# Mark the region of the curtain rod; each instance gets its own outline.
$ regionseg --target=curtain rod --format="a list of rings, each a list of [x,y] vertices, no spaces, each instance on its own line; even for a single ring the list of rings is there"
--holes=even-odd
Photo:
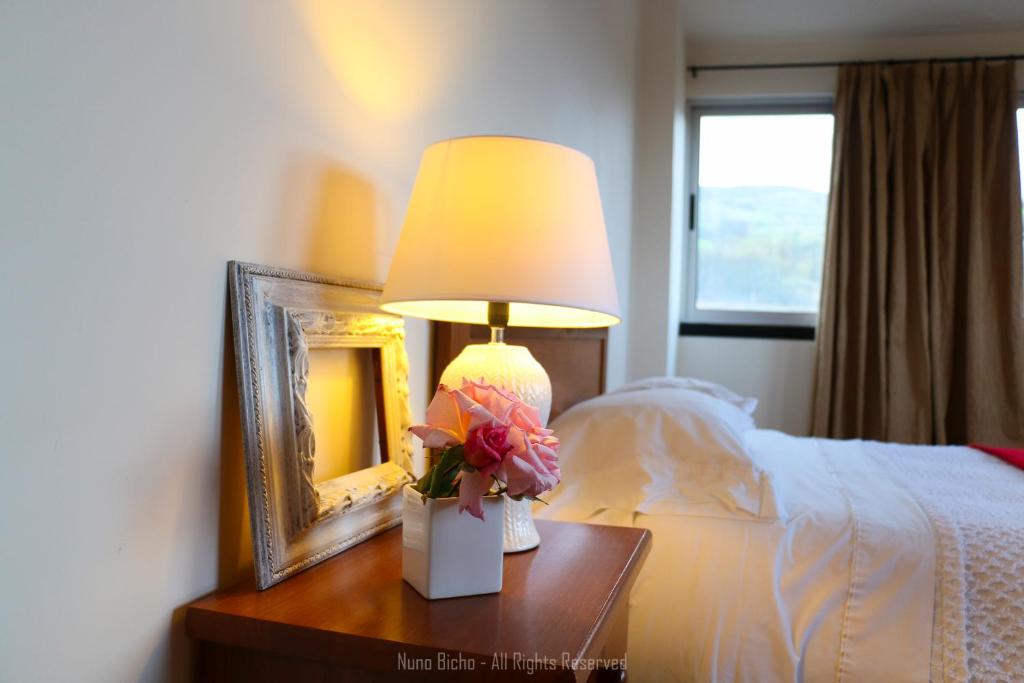
[[[938,57],[928,58],[834,61],[773,63],[761,64],[728,64],[694,65],[687,68],[695,79],[700,71],[764,70],[773,69],[826,68],[853,65],[885,65],[908,64],[919,62],[944,63],[959,63],[975,61],[1013,61],[1024,60],[1024,54],[1008,54],[1002,55],[963,57]]]

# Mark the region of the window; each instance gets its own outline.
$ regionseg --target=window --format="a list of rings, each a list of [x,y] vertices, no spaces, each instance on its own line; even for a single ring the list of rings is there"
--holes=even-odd
[[[1024,200],[1024,107],[1017,109],[1016,114],[1017,117],[1018,147],[1020,170],[1020,175],[1022,195],[1022,200]]]
[[[1021,186],[1022,204],[1022,220],[1024,220],[1024,107],[1016,109],[1017,136],[1018,146],[1018,159],[1020,166],[1019,178]],[[1024,308],[1022,308],[1022,315],[1024,315]],[[1024,250],[1024,244],[1022,244],[1022,250]],[[1024,96],[1021,101],[1024,102]]]
[[[695,332],[704,324],[744,325],[748,336],[761,336],[756,327],[813,327],[816,321],[821,283],[831,165],[833,118],[829,104],[811,106],[694,108],[691,124],[690,216],[687,308],[683,333]]]

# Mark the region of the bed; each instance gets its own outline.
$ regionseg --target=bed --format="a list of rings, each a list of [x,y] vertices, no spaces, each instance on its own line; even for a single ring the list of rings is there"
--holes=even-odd
[[[593,460],[595,447],[581,452],[565,422],[592,400],[568,411],[553,427],[569,434],[564,484],[552,494],[549,506],[538,506],[537,517],[645,527],[654,533],[653,551],[631,595],[629,671],[640,681],[1024,681],[1024,472],[971,448],[907,446],[869,442],[799,438],[773,431],[750,429],[742,433],[743,446],[771,486],[780,514],[775,519],[735,511],[641,511],[643,504],[561,504],[579,483],[591,498],[601,484],[574,463]],[[633,455],[622,448],[616,456],[625,461]],[[657,475],[646,486],[657,486]]]
[[[976,449],[801,438],[755,427],[754,402],[715,385],[687,380],[657,380],[575,403],[551,424],[562,439],[563,482],[534,513],[541,518],[644,527],[653,531],[653,549],[630,597],[630,678],[636,681],[1023,681],[1024,669],[1024,472]]]

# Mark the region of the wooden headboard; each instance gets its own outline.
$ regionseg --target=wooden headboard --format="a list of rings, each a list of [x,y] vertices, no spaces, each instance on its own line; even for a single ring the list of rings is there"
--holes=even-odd
[[[607,343],[607,329],[556,329],[509,327],[505,333],[506,343],[526,346],[550,375],[553,396],[551,419],[583,400],[603,393]],[[446,366],[468,344],[487,343],[490,335],[487,326],[434,322],[432,333],[432,383],[436,386]]]

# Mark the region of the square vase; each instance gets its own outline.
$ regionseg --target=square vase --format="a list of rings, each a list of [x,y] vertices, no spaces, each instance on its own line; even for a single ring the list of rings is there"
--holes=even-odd
[[[480,520],[466,512],[459,514],[457,498],[425,499],[408,484],[403,490],[402,566],[403,578],[428,600],[499,592],[502,588],[503,564],[504,496],[487,496],[483,498],[484,520]]]

